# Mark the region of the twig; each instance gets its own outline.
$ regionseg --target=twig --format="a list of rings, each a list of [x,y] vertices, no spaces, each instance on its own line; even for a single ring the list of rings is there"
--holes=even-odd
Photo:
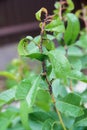
[[[45,22],[43,22],[42,25],[41,31],[40,36],[41,34],[41,39],[39,49],[42,54],[43,52],[42,44],[43,42],[43,36],[44,32]],[[44,59],[42,62],[42,69],[43,71],[42,76],[45,76],[46,74],[46,64]]]
[[[87,9],[85,8],[83,4],[82,5],[82,10],[83,16],[81,17],[84,22],[85,26],[86,34],[87,32],[87,17],[86,19],[87,13]]]
[[[59,118],[61,124],[64,130],[67,130],[64,124],[62,119],[61,114],[57,108],[56,107],[55,102],[56,102],[53,94],[52,96],[52,100],[54,104],[55,109]]]
[[[46,81],[48,85],[50,95],[52,95],[52,87],[50,82],[48,80],[46,75]]]
[[[61,21],[62,19],[62,5],[61,3],[59,10],[59,15]]]
[[[73,91],[72,82],[72,80],[70,80],[70,90]]]
[[[66,44],[64,47],[65,49],[65,53],[66,51],[65,56],[68,57],[68,49]]]

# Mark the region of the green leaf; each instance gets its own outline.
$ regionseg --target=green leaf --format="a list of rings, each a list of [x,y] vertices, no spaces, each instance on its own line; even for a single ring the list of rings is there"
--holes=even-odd
[[[24,127],[20,125],[22,124],[15,124],[17,125],[11,128],[6,129],[8,130],[26,130],[23,128]]]
[[[55,112],[51,111],[52,112],[47,112],[40,110],[39,110],[36,112],[30,113],[29,118],[31,120],[29,120],[32,130],[42,130],[42,127],[44,127],[45,121],[48,120],[53,121],[57,120],[58,122],[58,117]]]
[[[52,51],[51,50],[48,54],[48,55],[50,59],[50,61],[52,65],[54,71],[57,78],[66,78],[70,72],[71,68],[71,67],[66,57],[58,51],[56,50]]]
[[[73,14],[71,13],[69,13],[65,16],[67,16],[68,24],[67,22],[67,27],[64,34],[64,38],[65,44],[69,45],[73,44],[78,36],[80,30],[80,26],[78,18]]]
[[[53,111],[48,112],[42,111],[41,109],[35,112],[31,113],[30,112],[29,118],[31,119],[29,120],[34,120],[35,121],[36,120],[43,123],[44,122],[48,119],[57,120],[58,122],[58,117],[56,113]]]
[[[64,113],[70,116],[74,117],[78,117],[83,115],[84,113],[82,109],[82,108],[79,107],[75,105],[73,105],[69,103],[62,101],[57,101],[56,104],[57,109],[62,113]]]
[[[82,103],[87,103],[87,88],[85,91],[81,93]]]
[[[43,130],[52,130],[52,125],[54,121],[51,119],[47,119],[44,123],[42,129]]]
[[[46,24],[45,30],[47,31],[56,32],[60,33],[58,32],[64,32],[65,30],[64,23],[59,19],[53,19],[55,20],[51,20],[53,21],[51,22],[47,25]]]
[[[10,89],[9,89],[5,91],[0,93],[0,106],[1,106],[11,101],[15,98],[15,95],[16,89],[14,88]]]
[[[67,94],[67,92],[65,88],[65,87],[60,84],[60,80],[58,79],[57,79],[53,81],[52,84],[52,90],[55,97],[57,98],[58,94],[59,95],[63,97]]]
[[[79,71],[82,69],[82,64],[81,60],[75,57],[76,56],[73,57],[71,56],[68,58],[70,63],[71,63],[72,68]]]
[[[49,111],[50,110],[50,106],[51,98],[48,92],[42,89],[39,89],[37,93],[35,104],[42,109],[46,111]]]
[[[40,53],[39,48],[39,47],[34,44],[36,43],[30,42],[30,44],[28,38],[25,38],[21,40],[18,46],[18,49],[19,55],[32,58],[40,60],[42,60],[48,57],[45,56],[47,55],[45,54]],[[28,45],[28,43],[29,43],[29,44]]]
[[[28,104],[29,108],[32,107],[33,103],[34,104],[36,97],[37,92],[39,85],[40,80],[40,76],[38,76],[35,81],[34,81],[32,86],[29,91],[26,97],[26,100]]]
[[[26,38],[31,41],[33,40],[33,37],[31,36],[27,36]]]
[[[81,58],[82,67],[83,69],[87,68],[87,55],[83,55]]]
[[[47,16],[48,13],[46,8],[41,8],[38,12],[37,11],[35,15],[37,20],[40,21],[41,21],[41,16],[43,11]]]
[[[25,55],[26,57],[27,53],[26,46],[27,46],[29,41],[28,38],[25,38],[21,40],[18,45],[18,51],[19,55]]]
[[[65,48],[63,47],[64,45],[63,33],[58,33],[54,32],[55,39],[59,42],[56,44],[63,45],[58,47],[62,47]]]
[[[5,111],[0,113],[0,130],[7,130],[7,129],[11,124],[15,117],[18,113],[18,111],[13,108],[7,108]]]
[[[0,119],[0,129],[2,130],[6,130],[9,124],[10,124],[10,120],[8,120],[4,118],[5,119]]]
[[[78,18],[79,18],[82,12],[82,10],[80,9],[75,12],[75,13]]]
[[[47,39],[52,40],[56,39],[55,38],[53,35],[47,34],[46,37],[47,35]]]
[[[87,48],[87,35],[85,34],[86,35],[82,35],[80,38],[75,44],[79,46],[80,47],[85,48],[83,49]]]
[[[80,81],[87,82],[87,76],[85,75],[81,72],[77,70],[72,70],[68,76],[68,78],[73,79],[79,80]]]
[[[30,125],[32,130],[42,130],[42,122],[33,120],[34,121],[30,120]]]
[[[59,54],[66,55],[66,52],[63,46],[59,46],[57,49],[58,50],[58,54],[61,53]]]
[[[43,46],[45,46],[48,51],[56,49],[55,48],[55,46],[53,41],[45,40],[43,42]]]
[[[57,9],[59,9],[61,5],[60,4],[59,2],[55,2],[54,7]]]
[[[68,49],[68,54],[69,56],[73,56],[76,57],[74,56],[78,57],[76,56],[80,57],[83,56],[83,53],[81,49],[75,46],[70,46]]]
[[[86,125],[87,127],[87,118],[85,118],[81,120],[77,122],[76,122],[75,126],[78,126],[76,127],[81,126],[79,127],[83,126],[85,127]]]
[[[67,115],[66,114],[62,114],[62,118],[64,123],[66,127],[70,130],[70,127],[71,129],[75,121],[75,118]]]
[[[41,36],[39,35],[35,37],[34,36],[33,42],[37,45],[39,45],[41,40]]]
[[[29,79],[25,79],[21,81],[18,86],[16,90],[16,100],[18,100],[25,99],[32,85],[30,80]]]
[[[68,95],[63,98],[63,101],[73,105],[80,106],[81,98],[82,97],[77,94],[73,93],[69,93]]]
[[[21,101],[20,108],[20,115],[22,123],[25,129],[26,130],[31,130],[30,125],[29,127],[28,114],[28,106],[26,101]]]
[[[16,77],[12,74],[9,72],[4,71],[0,71],[0,76],[3,76],[10,79],[16,80]]]
[[[81,60],[82,60],[83,54],[82,50],[79,48],[75,46],[70,46],[68,49],[68,59],[71,64],[72,68],[79,71],[83,68],[83,64]]]
[[[66,8],[66,12],[69,12],[73,10],[74,9],[74,5],[72,1],[73,0],[66,0],[68,5],[67,10]]]

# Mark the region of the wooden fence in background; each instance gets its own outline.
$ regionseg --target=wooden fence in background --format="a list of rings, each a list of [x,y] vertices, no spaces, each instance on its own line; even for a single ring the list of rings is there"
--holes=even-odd
[[[38,34],[38,25],[35,20],[35,12],[39,10],[42,7],[46,7],[48,9],[49,13],[50,14],[51,14],[53,9],[54,9],[54,5],[55,1],[58,1],[56,0],[0,0],[0,45],[4,45],[2,44],[5,43],[13,42],[20,39],[22,37],[29,34],[30,35],[34,35]],[[81,8],[81,2],[87,3],[87,0],[73,0],[75,4],[75,9],[80,8]]]

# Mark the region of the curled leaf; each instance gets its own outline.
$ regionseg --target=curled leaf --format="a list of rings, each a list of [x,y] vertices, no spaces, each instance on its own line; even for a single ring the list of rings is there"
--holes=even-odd
[[[42,12],[45,13],[46,16],[48,13],[47,9],[43,7],[44,8],[41,8],[38,12],[37,11],[35,15],[37,20],[40,21],[41,21],[41,18]]]
[[[69,12],[73,10],[74,9],[74,5],[72,1],[73,0],[67,0],[68,7],[67,8],[67,12]]]
[[[27,55],[26,47],[28,44],[28,38],[25,38],[21,40],[18,45],[18,51],[19,55]]]
[[[34,44],[34,39],[33,41],[29,43],[29,38],[25,38],[21,40],[18,46],[18,49],[19,55],[26,57],[32,58],[33,59],[37,59],[41,61],[42,60],[48,57],[45,56],[47,55],[45,54],[40,53],[38,45],[37,47],[35,43]]]
[[[64,37],[65,44],[69,45],[73,44],[78,36],[80,30],[80,26],[78,18],[73,14],[72,13],[68,13],[67,16],[68,24],[67,22],[67,27],[65,32]]]
[[[75,13],[77,17],[79,17],[82,11],[81,10],[77,10],[79,11],[75,11],[77,12]]]

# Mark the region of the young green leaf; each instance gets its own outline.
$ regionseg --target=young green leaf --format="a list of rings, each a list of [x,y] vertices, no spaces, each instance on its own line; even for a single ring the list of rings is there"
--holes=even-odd
[[[22,123],[25,129],[26,130],[31,130],[30,126],[29,126],[28,113],[28,107],[27,102],[23,100],[22,102],[21,100],[20,107],[20,115]]]
[[[33,37],[31,36],[26,36],[27,39],[31,41],[33,40]]]
[[[67,52],[69,56],[77,57],[79,57],[83,56],[83,53],[81,49],[75,46],[71,46],[68,48],[68,52]],[[79,59],[80,58],[78,58],[78,59]]]
[[[73,105],[69,103],[62,101],[57,101],[56,104],[56,106],[61,113],[64,113],[68,115],[68,116],[77,117],[82,116],[84,113],[81,107],[79,107],[75,105]]]
[[[75,80],[86,82],[87,84],[87,76],[85,75],[81,72],[77,70],[73,70],[69,73],[68,78],[73,79],[77,79]]]
[[[58,32],[58,33],[66,31],[65,30],[64,24],[60,19],[56,18],[58,19],[51,20],[53,21],[51,22],[50,23],[46,25],[45,30],[47,31],[54,32]]]
[[[70,93],[64,97],[63,100],[63,101],[73,105],[80,106],[81,100],[81,96],[77,95],[79,94],[72,93]]]
[[[71,13],[69,13],[65,16],[67,16],[68,24],[67,22],[67,27],[64,34],[64,38],[65,44],[69,45],[73,44],[78,36],[80,30],[80,26],[78,18],[73,14]]]
[[[34,104],[36,97],[37,92],[39,85],[40,80],[40,76],[38,76],[34,82],[28,93],[26,97],[26,100],[28,104],[29,108],[32,107],[33,103]]]
[[[46,35],[48,40],[54,40],[55,38],[56,37],[50,34],[48,34]]]
[[[52,126],[54,121],[51,119],[47,119],[44,123],[42,129],[43,130],[52,130]]]
[[[68,128],[70,130],[72,127],[75,121],[75,118],[67,115],[65,114],[63,114],[62,119],[63,117],[63,121],[67,129]],[[72,128],[72,130],[73,130],[73,129]],[[75,130],[76,130],[76,129],[75,128]]]
[[[9,89],[5,91],[0,93],[0,106],[4,105],[5,104],[6,104],[11,101],[15,98],[15,95],[16,89],[14,88],[10,89]]]
[[[19,55],[32,58],[33,60],[33,58],[36,59],[41,60],[41,61],[46,58],[47,58],[46,54],[44,54],[40,53],[38,45],[37,47],[34,42],[30,42],[30,44],[28,38],[25,38],[21,40],[18,46],[18,49]],[[29,43],[29,44],[28,45],[28,43]]]
[[[27,53],[28,51],[27,57],[28,57],[40,60],[41,61],[47,58],[46,54],[43,53],[43,54],[39,51],[39,47],[34,44],[35,43],[30,43],[27,47]]]
[[[72,1],[73,0],[66,0],[68,5],[68,6],[66,10],[66,12],[70,12],[74,9],[74,5]]]
[[[43,46],[45,46],[48,51],[56,49],[55,48],[54,42],[50,40],[51,41],[47,40],[44,40],[43,42]]]
[[[21,81],[18,86],[16,90],[16,97],[15,95],[16,99],[16,100],[20,100],[25,99],[28,93],[28,92],[30,89],[32,85],[30,80],[29,79],[25,79]]]
[[[47,16],[48,12],[47,9],[43,7],[44,8],[41,8],[38,12],[37,11],[35,15],[37,20],[40,21],[41,21],[41,18],[42,12],[46,14]]]
[[[80,60],[81,60],[82,65],[82,69],[86,69],[87,67],[87,54],[85,55],[83,57],[82,56]]]
[[[25,55],[26,57],[27,53],[26,46],[27,46],[29,42],[28,38],[25,38],[21,40],[18,45],[18,51],[19,55],[23,55],[24,56]]]
[[[82,126],[86,127],[84,126],[87,126],[87,118],[83,118],[85,119],[81,119],[81,120],[76,122],[75,126],[79,127],[80,126],[81,127]]]
[[[69,63],[67,58],[62,54],[58,51],[56,50],[52,50],[54,51],[50,51],[48,54],[48,55],[50,59],[50,61],[52,65],[54,71],[57,78],[66,78],[70,72],[71,68],[70,64]]]
[[[76,45],[85,49],[86,47],[87,49],[87,34],[83,35],[82,35],[79,40],[75,43]]]
[[[82,103],[87,103],[87,89],[81,93]]]
[[[34,118],[32,119],[37,120],[40,122],[45,122],[47,119],[58,120],[58,117],[54,111],[49,111],[51,112],[42,111],[40,108],[38,111],[31,113],[30,114],[30,119]]]
[[[10,125],[11,127],[11,125],[15,118],[18,113],[18,112],[15,108],[11,107],[13,108],[5,108],[7,109],[3,112],[0,112],[0,130],[7,130]]]
[[[78,18],[79,18],[82,12],[82,10],[80,9],[75,12],[77,13],[75,13]]]
[[[65,87],[60,84],[60,80],[59,79],[55,79],[52,83],[52,90],[55,97],[57,98],[57,96],[65,97],[67,93],[67,92],[65,88]]]
[[[73,69],[80,71],[83,67],[82,68],[82,64],[81,60],[74,56],[72,58],[72,56],[68,58],[69,62],[70,62]]]
[[[49,111],[50,109],[50,103],[51,99],[50,94],[46,91],[42,89],[39,89],[37,93],[36,98],[35,104],[42,109],[46,111]]]
[[[16,80],[16,77],[12,74],[10,72],[4,71],[0,71],[0,76],[3,76],[10,79]]]
[[[37,35],[37,36],[33,38],[33,42],[37,45],[40,45],[41,37],[41,35]]]

